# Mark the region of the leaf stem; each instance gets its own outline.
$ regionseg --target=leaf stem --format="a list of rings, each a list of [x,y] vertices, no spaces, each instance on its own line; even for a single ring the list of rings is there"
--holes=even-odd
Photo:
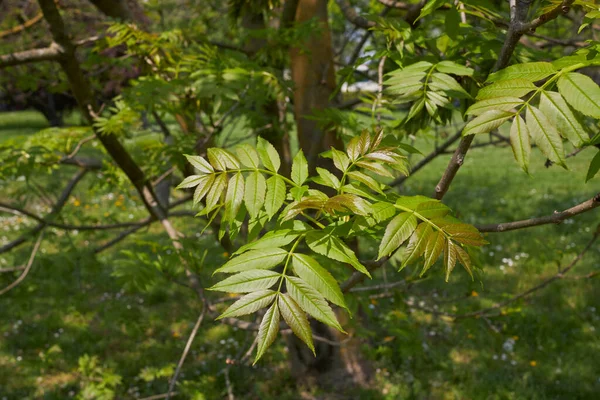
[[[279,293],[281,292],[281,288],[286,275],[287,268],[292,255],[296,247],[297,247],[304,235],[300,235],[288,253],[281,276],[277,291]]]

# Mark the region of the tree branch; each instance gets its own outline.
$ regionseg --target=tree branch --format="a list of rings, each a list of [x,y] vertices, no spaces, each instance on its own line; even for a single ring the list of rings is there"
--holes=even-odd
[[[510,0],[510,11],[511,19],[506,37],[497,61],[492,71],[494,72],[504,68],[509,64],[513,53],[522,35],[529,30],[555,18],[572,4],[574,0],[564,0],[561,5],[557,7],[547,14],[544,18],[540,19],[542,16],[528,24],[524,24],[532,0]],[[442,199],[448,190],[453,180],[463,163],[467,153],[474,139],[474,135],[463,137],[458,147],[454,153],[442,177],[436,187],[434,197],[437,199]]]
[[[63,50],[60,46],[53,42],[49,47],[22,51],[4,55],[0,55],[0,68],[42,61],[58,61],[63,51]]]
[[[592,198],[582,203],[561,212],[555,212],[553,215],[511,222],[495,224],[475,225],[480,232],[502,232],[520,229],[547,224],[558,224],[570,217],[578,215],[596,208],[600,206],[600,192]]]
[[[43,228],[47,226],[47,221],[51,221],[60,211],[66,203],[71,193],[79,182],[85,175],[87,172],[86,168],[77,172],[69,182],[52,208],[51,211],[45,219],[37,225],[29,232],[23,235],[17,239],[1,247],[0,248],[0,254],[11,250],[24,243],[32,236],[40,232]]]
[[[207,309],[207,305],[206,301],[203,301],[202,310],[190,335],[188,339],[175,371],[170,381],[168,390],[166,394],[166,400],[170,399],[177,380],[179,376],[181,369],[189,351],[206,313]]]
[[[20,276],[16,280],[0,291],[0,297],[6,293],[11,290],[18,285],[25,279],[29,272],[32,266],[40,246],[43,238],[44,234],[43,230],[42,230],[34,246],[30,256],[28,262]]]
[[[358,27],[365,29],[373,28],[376,25],[375,22],[369,20],[364,17],[360,16],[353,7],[348,0],[336,0],[337,5],[341,10],[346,19]]]
[[[32,26],[43,19],[43,14],[40,12],[32,18],[28,20],[22,24],[1,32],[0,33],[0,39],[5,37],[19,33]]]

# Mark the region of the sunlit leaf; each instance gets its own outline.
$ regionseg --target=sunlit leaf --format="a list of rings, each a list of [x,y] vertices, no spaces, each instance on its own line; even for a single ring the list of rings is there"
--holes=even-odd
[[[244,203],[251,217],[255,218],[263,207],[266,191],[266,181],[262,174],[257,171],[249,173],[246,179],[246,185],[244,197]]]
[[[528,172],[529,161],[530,157],[531,147],[529,138],[530,134],[525,122],[521,116],[517,115],[513,121],[510,132],[510,142],[515,158],[522,169],[526,172]]]
[[[212,290],[233,293],[245,293],[268,289],[274,285],[279,279],[281,275],[278,273],[273,271],[261,269],[254,269],[252,270],[244,271],[229,277],[219,282],[210,288],[208,289]]]
[[[306,159],[302,151],[300,149],[294,158],[291,169],[291,175],[292,181],[298,185],[302,185],[308,177],[308,164]]]
[[[529,63],[515,64],[494,73],[490,74],[486,82],[494,82],[503,80],[522,79],[533,83],[544,79],[556,73],[557,71],[551,63],[547,62],[531,62]]]
[[[307,234],[305,240],[309,248],[316,253],[323,255],[334,260],[350,264],[357,270],[370,277],[370,275],[366,268],[360,263],[355,254],[342,240],[332,234],[332,231],[313,231],[308,233]]]
[[[547,117],[538,109],[532,106],[527,106],[527,126],[531,135],[535,142],[545,156],[546,155],[551,161],[565,167],[564,151],[561,137],[557,131],[555,126],[551,124]]]
[[[280,165],[280,160],[279,155],[277,151],[271,143],[264,139],[258,136],[257,143],[257,149],[261,160],[264,166],[269,170],[275,172],[279,171]]]
[[[266,185],[267,189],[264,206],[268,216],[271,218],[277,213],[283,204],[285,200],[286,190],[286,186],[284,180],[280,176],[276,175],[271,177],[266,181]]]
[[[387,226],[379,247],[378,258],[379,259],[390,254],[394,251],[405,241],[409,238],[417,226],[417,219],[412,213],[404,212],[393,218]]]
[[[274,302],[272,306],[267,311],[263,317],[257,336],[257,351],[254,364],[262,357],[267,349],[274,341],[279,330],[280,315],[278,302]]]
[[[316,289],[300,278],[290,276],[286,276],[286,287],[289,294],[303,310],[318,320],[342,332],[343,332],[343,329],[339,323],[333,311],[324,298]]]
[[[236,173],[229,181],[227,190],[225,198],[225,214],[224,219],[229,220],[233,220],[236,216],[241,206],[243,200],[244,192],[244,179],[241,173]]]
[[[237,146],[235,150],[238,157],[241,163],[245,166],[250,168],[257,169],[260,163],[258,154],[256,150],[252,146],[248,144],[242,144]]]
[[[337,282],[334,277],[313,258],[304,254],[294,253],[292,256],[292,264],[294,272],[301,278],[323,295],[326,299],[335,304],[344,308],[347,308],[343,295]]]
[[[261,309],[266,307],[272,303],[277,295],[277,292],[270,290],[265,290],[261,291],[258,291],[244,296],[235,302],[224,311],[217,319],[220,319],[228,317],[234,317],[251,314]]]
[[[589,77],[580,73],[571,72],[561,76],[558,80],[557,85],[561,95],[573,108],[585,115],[600,119],[600,87]]]
[[[258,249],[250,250],[238,256],[233,258],[214,272],[215,273],[232,273],[245,271],[255,269],[270,269],[282,263],[288,255],[288,252],[279,248],[270,248],[268,249]]]
[[[559,133],[570,141],[574,146],[579,147],[583,145],[588,139],[587,133],[576,116],[559,93],[547,91],[543,91],[541,94],[539,108],[542,113],[548,117],[552,125],[556,126]]]
[[[515,114],[514,113],[500,110],[490,110],[480,115],[468,123],[463,130],[463,134],[464,136],[473,134],[488,133],[496,129],[511,117]]]
[[[305,313],[291,297],[287,293],[279,296],[278,299],[278,303],[281,314],[288,325],[297,337],[298,337],[315,353],[312,337],[312,332],[307,318]]]

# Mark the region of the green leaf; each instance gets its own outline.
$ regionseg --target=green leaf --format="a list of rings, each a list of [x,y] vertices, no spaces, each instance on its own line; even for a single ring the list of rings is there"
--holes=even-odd
[[[593,178],[597,174],[600,169],[600,151],[598,151],[592,160],[589,167],[586,177],[586,183]]]
[[[414,211],[421,204],[427,202],[433,201],[435,200],[425,196],[419,195],[414,196],[401,196],[396,200],[395,204],[401,207],[407,208]]]
[[[443,73],[435,73],[431,75],[431,80],[429,86],[431,90],[440,91],[444,92],[450,96],[458,98],[471,98],[470,94],[466,92],[462,86],[451,76]]]
[[[212,186],[215,179],[214,173],[209,175],[205,175],[203,180],[199,181],[194,193],[193,198],[193,204],[194,206],[201,201],[208,192]]]
[[[194,187],[198,185],[205,178],[211,175],[193,175],[186,177],[177,187],[177,189],[182,189]]]
[[[360,167],[375,173],[375,174],[386,177],[394,178],[394,176],[389,171],[385,169],[381,163],[364,161],[361,160],[356,163],[356,166]]]
[[[490,110],[480,115],[469,122],[463,130],[463,136],[482,133],[488,133],[502,125],[507,120],[514,115],[514,113],[500,110]]]
[[[270,290],[262,290],[244,296],[235,302],[224,311],[216,320],[228,317],[234,317],[251,314],[271,304],[277,295],[277,292]]]
[[[442,6],[446,3],[446,0],[431,0],[426,2],[421,11],[418,18],[416,19],[418,20],[425,17]]]
[[[259,167],[260,163],[258,154],[252,146],[248,144],[244,144],[237,146],[235,150],[238,157],[240,161],[244,166],[255,169]]]
[[[404,79],[399,81],[395,79],[389,80],[386,83],[386,85],[390,85],[386,88],[386,93],[390,95],[409,95],[417,91],[421,90],[425,83],[421,80],[427,75],[423,72],[419,72],[412,76],[408,79]]]
[[[587,133],[579,121],[561,95],[555,92],[542,91],[539,106],[541,112],[548,117],[552,124],[557,127],[560,134],[571,142],[575,147],[581,147],[586,141],[588,137]]]
[[[450,241],[447,241],[446,245],[444,248],[444,267],[446,272],[445,277],[446,282],[449,282],[449,277],[455,266],[457,261],[458,255],[456,248],[457,246]]]
[[[417,227],[411,236],[403,255],[403,261],[400,269],[402,269],[408,265],[414,262],[422,255],[425,250],[426,245],[432,232],[433,232],[431,226],[427,223],[420,223]]]
[[[316,253],[323,255],[331,259],[350,264],[357,270],[370,277],[368,270],[360,263],[355,254],[350,248],[337,237],[332,234],[333,230],[326,231],[316,231],[308,232],[305,238],[308,247]]]
[[[512,110],[516,107],[524,103],[523,100],[516,97],[498,97],[475,102],[467,111],[465,115],[480,115],[488,111],[494,110],[507,111],[507,112]]]
[[[185,155],[186,158],[191,165],[199,171],[204,174],[210,174],[214,172],[213,168],[203,157],[191,155]]]
[[[425,99],[421,98],[414,103],[409,110],[408,114],[406,118],[405,122],[407,122],[413,118],[422,111],[423,108],[425,104]]]
[[[256,218],[260,210],[262,209],[264,202],[266,190],[266,181],[262,174],[257,171],[249,173],[246,179],[246,185],[244,197],[244,202],[247,210],[252,218]]]
[[[486,82],[494,82],[503,80],[520,79],[526,80],[533,83],[544,79],[556,73],[557,71],[551,63],[547,62],[531,62],[520,64],[512,65],[494,73],[490,74]]]
[[[257,336],[257,352],[253,365],[259,360],[274,341],[279,330],[279,325],[280,315],[278,302],[274,302],[272,306],[268,309],[263,318]]]
[[[358,139],[358,143],[357,144],[360,154],[363,155],[367,153],[369,151],[371,143],[371,137],[368,131],[369,130],[364,129]]]
[[[279,296],[278,299],[278,303],[281,314],[288,325],[297,337],[298,337],[315,353],[312,337],[312,332],[307,318],[304,312],[292,298],[287,293]]]
[[[379,247],[378,260],[390,254],[394,251],[405,241],[409,238],[417,226],[417,219],[412,213],[404,212],[393,218],[387,226],[382,240]]]
[[[516,115],[511,126],[510,135],[510,143],[516,160],[523,170],[527,173],[529,163],[531,148],[529,137],[530,135],[526,123],[520,115]]]
[[[288,276],[286,278],[286,287],[289,294],[301,308],[316,319],[342,332],[344,332],[333,311],[324,298],[317,290],[301,279],[296,277]]]
[[[219,201],[227,185],[227,177],[226,173],[219,173],[216,177],[214,183],[208,192],[206,198],[206,210],[212,210]]]
[[[455,246],[455,248],[457,255],[458,259],[465,269],[468,272],[472,279],[473,279],[472,266],[471,260],[468,254],[463,248],[459,246]]]
[[[421,203],[416,207],[415,211],[421,216],[429,219],[439,217],[443,217],[450,213],[451,209],[439,201],[432,200],[425,202]]]
[[[472,76],[474,72],[473,68],[466,67],[451,61],[445,60],[447,61],[442,61],[435,66],[436,70],[442,73],[451,74],[461,76]]]
[[[381,184],[371,177],[359,171],[351,171],[347,173],[348,177],[362,183],[371,189],[382,194],[384,193],[381,188]]]
[[[339,171],[345,172],[348,168],[350,164],[350,160],[346,154],[334,148],[331,149],[332,154],[332,158],[335,166]]]
[[[443,232],[439,231],[435,231],[431,234],[430,234],[425,248],[424,255],[425,261],[424,266],[420,275],[423,276],[428,269],[436,262],[440,255],[444,247],[446,240]]]
[[[565,167],[564,149],[563,148],[562,140],[555,127],[539,109],[528,105],[526,117],[527,121],[527,126],[533,139],[544,155],[545,155],[553,162]]]
[[[473,226],[468,224],[462,223],[453,223],[444,226],[444,231],[451,236],[451,239],[457,242],[464,244],[475,246],[480,246],[484,245],[488,243],[482,236],[480,232]]]
[[[353,137],[349,142],[346,149],[348,155],[351,161],[356,161],[360,156],[360,149],[358,145],[359,137]]]
[[[313,258],[304,254],[294,253],[292,256],[292,265],[294,273],[324,296],[328,300],[334,304],[347,309],[343,295],[337,282],[334,277]]]
[[[283,204],[285,200],[286,192],[286,186],[284,180],[280,176],[276,175],[269,178],[266,182],[267,191],[266,193],[265,204],[264,204],[267,215],[271,218],[276,214]]]
[[[372,205],[372,209],[373,211],[371,215],[378,223],[382,222],[394,216],[396,212],[396,208],[393,203],[383,202],[379,202]]]
[[[268,249],[260,249],[250,250],[230,260],[221,267],[214,271],[214,273],[232,273],[245,271],[255,269],[270,269],[282,263],[288,255],[288,252],[279,248],[270,248]]]
[[[333,174],[326,169],[317,167],[316,170],[319,175],[320,179],[314,178],[315,182],[322,185],[334,188],[335,189],[339,189],[340,185],[339,179]]]
[[[266,140],[258,136],[257,145],[257,149],[264,167],[273,172],[277,172],[280,167],[280,160],[279,155],[273,145]]]
[[[278,281],[281,276],[280,273],[262,269],[254,269],[252,270],[244,271],[229,277],[219,282],[210,288],[208,289],[218,291],[233,293],[245,293],[258,291],[267,289],[273,286]]]
[[[237,215],[242,203],[244,194],[244,179],[241,173],[236,173],[229,181],[229,182],[225,198],[225,213],[224,220],[233,220]]]
[[[522,79],[513,79],[509,80],[503,80],[494,83],[481,89],[478,93],[477,100],[483,100],[498,97],[522,97],[534,90],[537,89],[535,85],[529,81]]]
[[[233,154],[226,150],[219,148],[208,148],[207,153],[208,159],[211,165],[217,170],[224,171],[228,169],[239,169],[240,165],[238,161]]]
[[[292,181],[298,185],[302,185],[308,177],[308,166],[307,161],[304,155],[302,150],[300,149],[294,158],[291,169],[291,175]]]
[[[285,246],[289,244],[295,239],[299,236],[299,232],[289,229],[281,229],[283,230],[269,231],[263,236],[259,239],[253,242],[248,243],[238,249],[233,255],[240,254],[252,249],[267,249],[277,247],[281,247]]]
[[[569,104],[575,109],[585,115],[600,119],[600,88],[592,79],[585,75],[578,73],[572,72],[561,76],[558,80],[557,85],[560,93]]]

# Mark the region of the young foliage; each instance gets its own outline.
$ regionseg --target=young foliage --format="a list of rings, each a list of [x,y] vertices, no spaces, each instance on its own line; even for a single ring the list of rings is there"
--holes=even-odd
[[[465,249],[469,246],[480,246],[486,243],[476,229],[451,217],[449,208],[440,202],[423,196],[397,196],[376,177],[394,177],[398,172],[408,174],[408,164],[400,148],[386,145],[381,130],[372,135],[367,130],[350,140],[345,152],[334,149],[323,155],[332,159],[334,170],[316,168],[317,176],[309,177],[307,161],[301,151],[294,157],[290,179],[278,173],[281,159],[270,143],[259,138],[256,150],[250,145],[242,145],[231,152],[220,149],[208,149],[207,159],[197,156],[186,156],[198,173],[184,179],[179,189],[196,189],[195,202],[204,201],[204,207],[199,214],[221,215],[221,232],[235,238],[239,231],[236,227],[247,220],[250,231],[260,231],[270,220],[271,226],[265,235],[240,247],[224,265],[213,272],[231,274],[212,286],[209,290],[246,294],[226,309],[219,318],[245,316],[266,308],[259,329],[256,362],[276,338],[281,317],[297,336],[314,351],[311,331],[307,315],[343,332],[332,305],[348,309],[339,282],[331,272],[331,264],[342,263],[370,277],[369,270],[345,241],[352,237],[379,237],[379,259],[392,257],[407,240],[409,245],[399,254],[403,260],[401,268],[423,258],[422,274],[432,267],[443,252],[446,281],[458,261],[471,275],[471,261]],[[442,68],[455,68],[443,63]]]
[[[437,123],[448,123],[452,116],[452,111],[455,107],[451,99],[470,99],[470,95],[452,75],[463,77],[471,77],[475,70],[450,61],[444,61],[434,64],[427,61],[421,61],[388,74],[389,78],[383,83],[387,85],[386,94],[391,95],[396,104],[410,103],[411,106],[406,117],[401,123],[405,124],[414,119],[418,119],[421,128],[427,126],[433,121]],[[416,118],[422,114],[425,109],[428,118]],[[424,10],[428,7],[428,3]]]
[[[476,116],[464,128],[463,135],[487,133],[499,128],[503,123],[512,119],[510,131],[510,141],[516,161],[524,171],[528,172],[531,142],[535,143],[540,150],[549,160],[566,168],[566,159],[563,141],[567,139],[574,147],[582,147],[590,144],[589,134],[586,128],[585,117],[600,119],[600,87],[589,77],[574,71],[594,63],[578,57],[566,57],[554,63],[544,62],[535,62],[513,65],[490,75],[486,82],[490,84],[482,88],[476,97],[477,101],[467,110],[466,115]]]

